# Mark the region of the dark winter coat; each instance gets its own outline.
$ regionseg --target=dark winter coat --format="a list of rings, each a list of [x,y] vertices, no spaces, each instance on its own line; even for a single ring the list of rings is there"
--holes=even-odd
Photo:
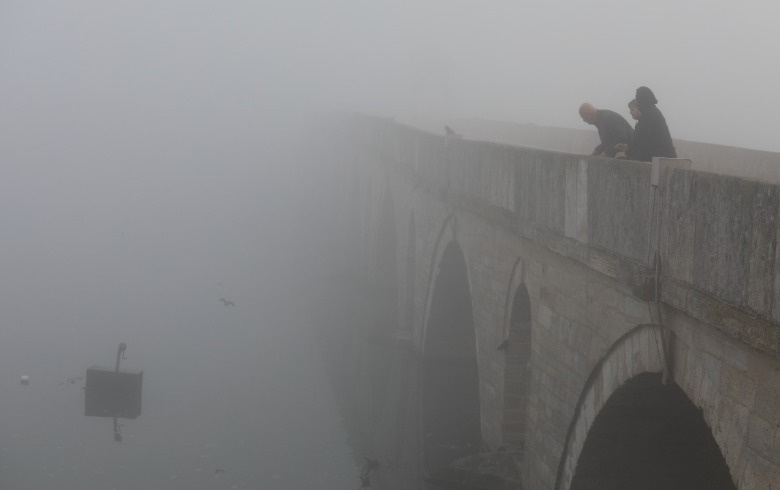
[[[610,157],[614,157],[616,153],[615,145],[619,143],[627,143],[631,140],[633,129],[629,123],[620,115],[615,112],[608,110],[598,110],[595,125],[597,127],[601,143],[594,150],[593,154],[598,155],[603,152]]]
[[[636,99],[641,114],[634,130],[633,136],[626,150],[626,154],[629,159],[643,161],[651,161],[653,157],[677,158],[677,154],[664,116],[656,106],[657,101],[651,90],[645,87],[641,87],[637,90]]]

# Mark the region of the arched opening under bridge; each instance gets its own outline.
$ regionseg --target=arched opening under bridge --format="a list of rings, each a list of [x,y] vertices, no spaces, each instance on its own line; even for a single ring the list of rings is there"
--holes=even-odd
[[[522,450],[525,442],[527,403],[530,379],[531,337],[531,308],[529,295],[525,284],[520,284],[515,291],[510,315],[508,336],[505,342],[501,347],[504,352],[504,403],[502,436],[504,445],[509,449]]]
[[[682,488],[694,490],[735,490],[727,465],[701,413],[677,385],[663,385],[659,373],[643,373],[631,379],[615,391],[596,417],[580,454],[570,490],[607,490],[671,488]]]
[[[453,240],[448,243],[441,258],[432,294],[424,343],[422,371],[422,440],[425,471],[431,473],[443,468],[455,459],[478,452],[481,446],[479,383],[471,296],[465,260],[461,247]]]

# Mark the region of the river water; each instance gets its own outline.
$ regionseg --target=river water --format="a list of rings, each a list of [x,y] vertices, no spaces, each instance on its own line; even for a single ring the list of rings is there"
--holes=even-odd
[[[66,354],[68,349],[57,351],[43,363],[59,363],[63,369],[38,368],[5,347],[46,343],[46,339],[33,339],[21,334],[3,339],[2,360],[0,451],[0,487],[7,489],[239,489],[348,488],[358,481],[356,460],[345,440],[344,424],[318,353],[303,324],[296,324],[294,316],[283,317],[287,321],[269,325],[274,331],[256,331],[252,305],[237,303],[236,311],[216,311],[212,318],[223,331],[219,338],[204,335],[188,340],[184,331],[170,332],[174,338],[128,342],[126,366],[144,368],[143,414],[136,420],[121,420],[122,443],[114,443],[112,419],[83,417],[83,380],[70,385],[67,376],[83,376],[88,360],[57,359],[57,353]],[[111,361],[113,348],[92,354],[95,361]],[[24,373],[31,377],[30,386],[20,386],[17,374]],[[215,311],[223,307],[215,302]]]
[[[165,148],[111,156],[83,149],[56,157],[29,147],[7,149],[0,177],[0,395],[0,488],[7,490],[270,489],[357,489],[363,456],[350,444],[344,412],[314,330],[317,326],[303,296],[316,287],[327,287],[318,271],[317,236],[322,170],[287,150],[291,132],[267,127],[260,144],[234,141]],[[122,442],[116,442],[112,418],[84,417],[85,371],[93,365],[113,366],[120,341],[128,345],[121,369],[144,371],[142,415],[134,420],[119,419]],[[21,375],[30,377],[29,385],[20,384]]]

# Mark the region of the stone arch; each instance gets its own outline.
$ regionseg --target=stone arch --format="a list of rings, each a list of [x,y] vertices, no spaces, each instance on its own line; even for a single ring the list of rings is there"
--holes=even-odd
[[[661,373],[643,373],[631,379],[616,389],[597,416],[588,434],[579,458],[570,490],[642,488],[686,488],[708,490],[737,490],[731,479],[729,468],[702,415],[680,387],[675,384],[663,384]]]
[[[504,384],[502,442],[508,449],[523,450],[526,430],[525,424],[530,380],[532,333],[532,320],[530,298],[524,281],[525,265],[523,259],[518,259],[514,266],[508,291],[507,304],[505,316],[505,339],[500,348],[504,353]]]
[[[619,338],[605,353],[591,372],[581,392],[572,420],[568,429],[557,473],[555,490],[569,489],[575,470],[577,462],[589,430],[593,424],[596,416],[617,387],[634,377],[645,372],[658,373],[662,372],[662,361],[657,351],[658,345],[655,340],[661,338],[660,326],[647,324],[637,326]]]
[[[424,470],[429,473],[442,469],[455,459],[478,452],[482,444],[480,414],[479,385],[476,338],[474,327],[471,296],[465,258],[460,246],[454,238],[444,245],[432,284],[424,329],[420,384],[421,390],[421,440]]]
[[[701,436],[700,442],[708,436],[720,458],[716,463],[725,465],[720,452],[700,413],[679,387],[661,384],[661,376],[663,371],[662,330],[658,325],[648,324],[635,327],[619,338],[604,354],[590,374],[581,393],[566,436],[563,452],[559,461],[555,490],[581,490],[592,488],[593,480],[588,478],[594,470],[594,449],[612,432],[622,430],[613,424],[615,420],[629,420],[642,412],[650,413],[648,402],[660,393],[665,393],[659,403],[661,407],[686,405],[679,400],[685,400],[696,416],[684,415],[684,420],[696,419],[703,424],[705,435]],[[622,439],[634,444],[621,450],[622,455],[636,455],[644,440],[623,435]],[[602,480],[596,482],[597,488],[627,488],[632,485],[618,478],[617,482]],[[644,403],[636,403],[642,396],[649,396]],[[719,486],[705,486],[700,488],[734,488]],[[600,468],[595,472],[605,476],[604,468]],[[681,412],[677,411],[673,416],[680,416]]]
[[[424,304],[423,320],[421,323],[421,328],[416,337],[417,346],[421,352],[425,352],[425,337],[427,327],[429,322],[431,297],[435,284],[436,276],[439,270],[437,266],[441,263],[442,257],[447,244],[456,240],[455,227],[456,229],[456,218],[454,214],[450,214],[445,220],[440,228],[433,246],[432,256],[428,273],[428,282]]]

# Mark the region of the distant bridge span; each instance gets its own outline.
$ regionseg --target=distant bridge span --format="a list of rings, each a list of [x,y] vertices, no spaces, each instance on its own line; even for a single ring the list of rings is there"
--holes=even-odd
[[[688,484],[688,488],[779,488],[780,477],[780,186],[687,170],[669,170],[658,190],[650,185],[650,164],[443,138],[377,118],[348,116],[339,124],[340,157],[337,230],[348,254],[379,295],[390,301],[381,329],[386,337],[406,340],[421,361],[419,448],[423,474],[433,472],[476,442],[486,451],[504,449],[515,455],[520,478],[527,489],[633,488],[643,482]]]

